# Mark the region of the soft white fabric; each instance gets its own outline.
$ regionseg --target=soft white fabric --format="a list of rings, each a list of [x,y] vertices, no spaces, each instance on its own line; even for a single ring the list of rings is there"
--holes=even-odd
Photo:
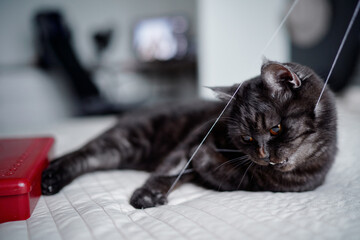
[[[360,229],[360,115],[346,111],[343,107],[339,107],[339,152],[336,162],[330,172],[324,185],[312,192],[295,193],[247,192],[243,191],[231,192],[217,192],[205,189],[189,184],[184,185],[170,194],[168,205],[138,211],[129,205],[128,200],[134,189],[142,184],[148,176],[148,173],[133,171],[117,171],[99,172],[87,174],[77,179],[58,194],[51,196],[41,197],[30,219],[22,221],[0,224],[0,239],[36,240],[41,239],[74,239],[78,240],[85,239],[167,239],[267,239],[359,239]],[[38,133],[50,132],[55,134],[57,141],[54,155],[57,156],[77,147],[113,123],[114,118],[99,118],[72,121],[46,129],[41,129]]]

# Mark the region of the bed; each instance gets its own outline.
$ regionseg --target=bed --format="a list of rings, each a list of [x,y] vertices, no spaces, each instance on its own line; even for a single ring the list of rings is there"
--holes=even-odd
[[[56,195],[41,197],[31,217],[27,220],[0,224],[0,239],[14,240],[63,239],[102,239],[152,239],[156,240],[165,239],[292,239],[359,239],[360,229],[360,113],[349,109],[349,105],[339,100],[338,105],[339,128],[338,153],[337,159],[326,180],[325,184],[314,191],[299,193],[244,192],[218,192],[206,189],[190,184],[185,184],[169,195],[169,205],[141,210],[134,209],[128,202],[130,196],[134,189],[142,184],[148,176],[147,172],[133,171],[103,171],[87,174],[77,179]],[[43,135],[53,135],[57,139],[53,155],[58,156],[78,147],[114,123],[115,117],[74,119],[44,127],[12,134],[24,136]]]

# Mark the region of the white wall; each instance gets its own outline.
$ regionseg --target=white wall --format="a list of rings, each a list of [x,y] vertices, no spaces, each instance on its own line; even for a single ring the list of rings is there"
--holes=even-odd
[[[201,86],[231,85],[250,78],[259,74],[260,68],[262,61],[262,52],[266,44],[279,25],[289,6],[292,1],[280,0],[256,0],[252,1],[240,0],[226,0],[222,1],[214,0],[198,0],[198,23],[200,78],[199,85],[200,94],[205,97],[210,97],[214,95],[207,89]],[[288,39],[284,26],[272,43],[265,52],[265,56],[270,59],[280,61],[284,61],[289,59],[289,52]]]
[[[72,100],[73,99],[67,86],[62,79],[55,76],[51,78],[45,73],[36,69],[28,67],[23,67],[19,69],[10,68],[8,69],[1,69],[0,74],[0,135],[8,135],[15,131],[20,132],[25,129],[40,128],[49,124],[58,122],[70,117],[75,110]]]

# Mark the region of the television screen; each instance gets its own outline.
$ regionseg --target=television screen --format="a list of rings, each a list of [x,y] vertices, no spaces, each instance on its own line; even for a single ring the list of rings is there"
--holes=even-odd
[[[187,19],[182,16],[173,16],[171,17],[161,17],[144,19],[138,22],[135,27],[134,30],[133,44],[137,58],[141,61],[147,62],[160,61],[182,60],[185,59],[188,53],[189,45],[187,34],[189,25]]]

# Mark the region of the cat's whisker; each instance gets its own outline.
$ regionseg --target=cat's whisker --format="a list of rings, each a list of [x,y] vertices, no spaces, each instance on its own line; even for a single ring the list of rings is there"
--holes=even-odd
[[[243,159],[232,168],[235,169],[243,165],[248,164],[250,164],[248,163],[252,161],[248,158],[248,156],[244,156],[242,156],[247,158],[245,158]],[[229,160],[217,167],[214,171],[215,171],[222,166],[232,162],[235,162],[240,159],[238,158],[233,159]],[[221,189],[221,187],[223,183],[224,179],[221,179],[223,180],[219,183],[218,190],[219,192]]]
[[[254,161],[253,163],[252,161],[245,171],[244,174],[241,179],[239,184],[237,188],[238,191],[240,187],[244,180],[247,173],[251,167],[252,166],[254,165]]]
[[[237,161],[239,159],[232,159],[234,160],[229,160],[223,163],[218,166],[213,170],[214,172],[218,170],[222,167],[228,164],[230,164]]]
[[[249,159],[246,159],[249,157],[247,156],[240,156],[242,157],[238,157],[233,159],[228,160],[221,164],[213,170],[216,171],[221,167],[227,164],[229,164],[235,162],[240,161],[241,164],[245,159],[245,161]]]
[[[245,165],[252,162],[250,159],[246,159],[244,160],[240,163],[235,166],[238,167],[244,165]]]
[[[240,162],[235,165],[234,168],[235,169],[248,164],[252,162],[250,159],[246,159],[246,160]]]
[[[245,160],[240,162],[234,166],[234,170],[235,169],[243,165],[251,163],[250,164],[251,166],[252,161],[248,158],[249,159],[245,159]],[[218,187],[218,191],[222,190],[221,189],[221,187],[223,183],[223,181],[221,181]],[[237,159],[238,158],[227,161],[221,165],[226,165],[224,164],[228,163],[233,160],[239,160]],[[245,172],[244,177],[246,173],[247,172]],[[221,167],[220,165],[218,168]],[[248,169],[250,167],[249,165]],[[247,155],[246,157],[248,157]],[[252,176],[253,178],[253,175]]]
[[[255,165],[253,164],[255,163],[251,162],[247,169],[246,169],[240,182],[237,188],[238,189],[239,189],[247,173],[251,166]]]
[[[246,155],[238,157],[231,159],[232,160],[244,160],[248,159],[248,156]]]
[[[239,160],[237,157],[236,159],[234,159],[228,160],[221,164],[213,170],[215,171],[213,172],[217,171],[217,170],[225,165],[230,164],[230,163],[235,162]]]
[[[241,166],[248,164],[248,163],[252,161],[249,159],[233,159],[235,160],[230,163],[233,163],[238,162],[232,167],[235,169]]]
[[[217,152],[230,152],[237,153],[241,153],[244,151],[233,149],[217,149],[219,148],[215,149]]]

